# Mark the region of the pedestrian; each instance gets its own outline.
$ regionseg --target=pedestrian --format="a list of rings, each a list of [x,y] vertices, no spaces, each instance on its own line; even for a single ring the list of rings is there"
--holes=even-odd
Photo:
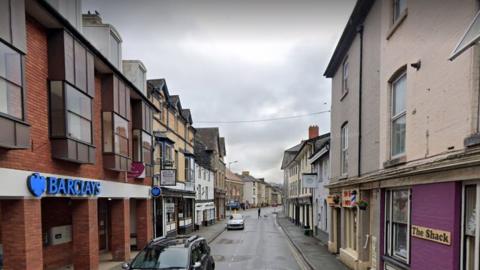
[[[261,214],[261,209],[259,206],[258,211],[258,218],[260,218]]]

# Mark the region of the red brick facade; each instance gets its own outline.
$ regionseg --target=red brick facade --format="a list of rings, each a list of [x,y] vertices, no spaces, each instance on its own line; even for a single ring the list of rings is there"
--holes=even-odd
[[[76,269],[98,269],[99,259],[98,205],[97,199],[46,198],[38,199],[10,199],[0,199],[0,243],[3,247],[4,257],[4,269],[51,269],[73,264]],[[49,122],[47,29],[32,18],[27,17],[26,27],[27,33],[27,53],[25,57],[25,98],[26,122],[31,125],[31,148],[24,150],[7,150],[0,148],[0,168],[6,168],[102,180],[151,186],[151,178],[139,179],[127,179],[127,172],[114,172],[103,168],[102,137],[102,98],[101,94],[102,78],[98,73],[95,78],[95,96],[93,100],[93,112],[92,116],[93,142],[96,148],[96,157],[95,164],[79,164],[53,159],[51,152],[52,143],[49,137]],[[110,206],[109,248],[114,259],[122,261],[130,259],[130,203],[128,198],[112,198]],[[152,238],[152,203],[149,198],[136,201],[137,243],[141,249]],[[44,244],[44,236],[48,234],[50,227],[72,225],[72,241],[64,244],[54,245]],[[28,179],[17,179],[23,184]]]

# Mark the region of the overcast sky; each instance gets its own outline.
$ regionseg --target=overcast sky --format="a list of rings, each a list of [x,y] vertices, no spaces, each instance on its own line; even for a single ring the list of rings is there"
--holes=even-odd
[[[269,182],[283,182],[280,166],[284,150],[307,138],[308,125],[319,125],[321,134],[330,131],[329,113],[288,120],[241,124],[220,124],[198,123],[202,121],[224,122],[228,121],[266,119],[306,114],[330,109],[330,80],[323,78],[323,73],[333,51],[353,8],[354,0],[307,1],[303,0],[219,0],[215,1],[195,0],[186,1],[180,0],[83,0],[83,10],[98,11],[104,22],[114,25],[123,39],[123,59],[139,59],[147,66],[147,79],[165,78],[171,94],[179,94],[183,108],[191,108],[195,127],[219,126],[221,134],[226,138],[227,148],[226,162],[239,161],[230,166],[233,171],[249,170],[255,177],[263,177]]]

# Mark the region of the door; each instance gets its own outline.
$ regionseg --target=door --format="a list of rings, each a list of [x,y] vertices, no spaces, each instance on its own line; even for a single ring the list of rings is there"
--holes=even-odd
[[[336,249],[335,253],[339,253],[339,249],[341,245],[341,210],[340,208],[336,208],[335,210],[336,214]]]
[[[103,251],[107,250],[108,246],[107,240],[108,238],[108,201],[105,199],[98,199],[98,223],[99,245],[99,251]]]
[[[163,206],[161,197],[154,200],[155,206],[155,229],[155,237],[159,237],[163,236]]]

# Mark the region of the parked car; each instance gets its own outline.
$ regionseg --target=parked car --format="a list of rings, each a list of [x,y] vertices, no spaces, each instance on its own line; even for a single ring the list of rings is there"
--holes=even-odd
[[[227,203],[227,209],[232,210],[240,210],[241,208],[240,202],[236,201],[229,201],[231,202]]]
[[[176,237],[161,237],[153,240],[129,263],[123,263],[121,268],[125,270],[144,269],[170,269],[193,270],[215,270],[215,263],[213,257],[211,256],[210,249],[205,238],[197,236],[178,236]]]
[[[245,228],[244,219],[242,215],[240,214],[232,214],[229,218],[226,225],[227,230],[234,229],[241,229],[243,230]]]

